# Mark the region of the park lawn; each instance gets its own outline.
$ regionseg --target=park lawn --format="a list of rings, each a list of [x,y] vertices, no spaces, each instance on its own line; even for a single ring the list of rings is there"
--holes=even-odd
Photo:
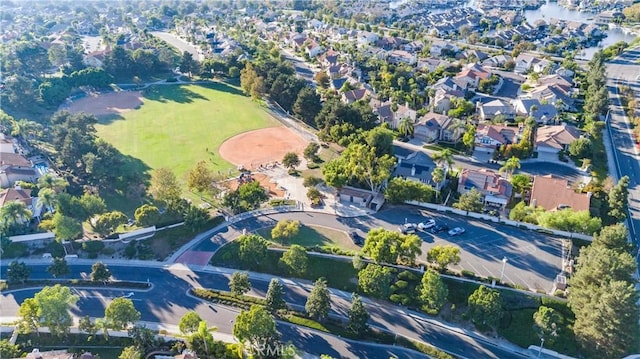
[[[308,258],[307,271],[304,273],[290,273],[278,263],[284,252],[269,250],[264,258],[257,265],[251,266],[247,265],[239,260],[239,243],[235,241],[220,248],[211,259],[210,264],[214,266],[220,266],[245,270],[250,270],[261,273],[265,273],[285,277],[295,277],[314,281],[319,278],[324,277],[327,281],[329,287],[353,292],[357,290],[357,271],[355,270],[351,261],[343,261],[309,255]]]
[[[235,135],[248,131],[278,125],[277,121],[271,117],[249,98],[243,95],[239,88],[220,83],[214,83],[203,85],[155,85],[144,91],[144,104],[139,109],[125,113],[118,117],[113,116],[102,118],[96,126],[98,136],[112,144],[122,153],[139,160],[147,169],[168,168],[172,169],[180,181],[184,181],[186,173],[200,161],[206,161],[214,171],[225,171],[234,169],[233,165],[220,158],[217,150],[225,140]]]
[[[329,247],[332,246],[347,250],[360,251],[361,248],[353,243],[349,237],[345,232],[325,227],[319,226],[301,225],[299,232],[296,236],[286,240],[283,244],[281,240],[274,240],[271,236],[271,229],[274,227],[265,228],[258,230],[258,234],[268,240],[273,242],[279,246],[282,245],[287,247],[293,244],[297,244],[304,247],[325,246]]]

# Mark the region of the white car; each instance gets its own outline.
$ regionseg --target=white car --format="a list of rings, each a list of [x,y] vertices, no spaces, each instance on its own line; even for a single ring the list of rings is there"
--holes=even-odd
[[[460,227],[456,227],[448,231],[448,234],[451,236],[456,236],[464,233],[465,231],[465,229]]]
[[[422,230],[426,230],[431,228],[435,226],[436,224],[435,220],[431,218],[427,218],[425,221],[418,223],[418,229]]]
[[[399,227],[400,232],[404,234],[411,234],[415,233],[418,227],[415,223],[406,223]]]

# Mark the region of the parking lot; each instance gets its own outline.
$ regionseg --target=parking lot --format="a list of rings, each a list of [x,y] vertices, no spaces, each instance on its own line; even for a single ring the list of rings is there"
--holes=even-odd
[[[414,207],[407,207],[404,211],[392,210],[384,210],[374,216],[385,222],[401,224],[408,222],[417,223],[424,220],[425,216],[433,217],[438,224],[446,223],[450,228],[459,227],[465,228],[465,233],[457,236],[449,236],[446,231],[434,235],[428,231],[417,231],[416,233],[423,241],[422,249],[424,254],[419,258],[426,261],[426,254],[431,247],[438,245],[455,245],[461,247],[461,263],[450,268],[456,270],[468,270],[480,276],[500,278],[504,267],[503,281],[507,283],[516,284],[533,290],[552,291],[554,277],[560,272],[562,259],[562,240],[532,231],[528,231],[509,226],[483,222],[460,216],[429,211],[420,210]],[[387,225],[387,229],[393,229],[394,225]],[[506,257],[506,263],[502,262]]]

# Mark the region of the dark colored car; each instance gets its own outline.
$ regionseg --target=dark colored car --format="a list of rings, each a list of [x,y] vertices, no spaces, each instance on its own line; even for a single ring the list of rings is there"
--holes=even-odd
[[[431,233],[439,233],[444,232],[449,230],[450,228],[448,225],[444,224],[440,224],[431,228]]]
[[[354,244],[359,245],[363,245],[364,243],[364,238],[359,234],[355,231],[351,231],[349,235]]]

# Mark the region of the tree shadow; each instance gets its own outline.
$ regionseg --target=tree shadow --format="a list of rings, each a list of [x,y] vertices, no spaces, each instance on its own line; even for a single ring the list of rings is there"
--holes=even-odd
[[[118,113],[111,113],[113,114],[108,114],[97,116],[99,124],[107,126],[117,121],[126,119],[120,114]]]
[[[209,99],[188,89],[186,86],[180,85],[175,86],[163,85],[159,85],[155,86],[151,86],[143,92],[143,97],[148,100],[164,103],[174,102],[183,104],[190,103],[198,99],[208,101]]]
[[[144,203],[144,198],[146,185],[150,180],[150,172],[151,168],[146,163],[139,159],[131,156],[121,154],[121,158],[122,164],[119,169],[113,169],[119,171],[117,181],[108,188],[100,191],[101,197],[103,197],[109,209],[121,211],[130,217],[133,217],[134,212],[137,207]]]
[[[213,83],[200,84],[200,86],[218,91],[225,92],[230,94],[235,95],[245,96],[244,92],[238,88],[222,82],[211,82]]]

